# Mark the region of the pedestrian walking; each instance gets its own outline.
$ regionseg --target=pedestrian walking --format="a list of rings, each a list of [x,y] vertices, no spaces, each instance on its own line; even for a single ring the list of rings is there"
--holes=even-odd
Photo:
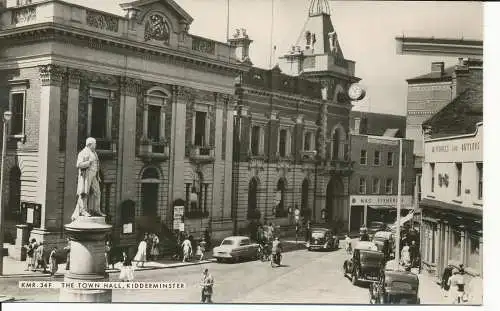
[[[199,261],[203,260],[206,249],[206,244],[207,244],[204,238],[203,236],[197,247],[197,251],[196,255],[199,256]]]
[[[68,238],[67,240],[67,246],[64,247],[64,249],[66,253],[66,265],[65,270],[70,270],[70,258],[71,246],[71,242]]]
[[[414,240],[412,240],[410,246],[409,245],[409,250],[411,266],[414,267],[415,267],[416,263],[418,250],[416,244]]]
[[[57,256],[56,258],[57,252],[57,246],[54,246],[54,247],[50,253],[49,258],[49,267],[50,273],[52,277],[54,276],[58,269]]]
[[[160,253],[159,250],[159,245],[160,241],[158,235],[154,234],[152,236],[151,242],[152,240],[151,253],[151,258],[156,261]]]
[[[43,273],[47,273],[47,264],[45,256],[45,250],[43,242],[41,241],[36,249],[37,265],[36,269],[37,268],[41,268],[43,269]]]
[[[409,249],[408,243],[403,244],[406,245],[402,248],[401,255],[401,260],[403,265],[406,266],[410,266],[411,262],[410,251],[410,247]]]
[[[26,263],[27,265],[25,271],[34,271],[35,267],[34,253],[36,248],[36,239],[33,238],[28,244],[23,247],[26,249]]]
[[[132,260],[129,257],[126,252],[122,252],[123,260],[122,265],[119,277],[120,280],[128,282],[133,280],[134,278],[134,268],[132,264]]]
[[[453,268],[452,266],[448,266],[444,269],[441,281],[441,287],[444,297],[448,297],[449,295],[449,293],[450,287],[448,282],[450,278],[453,274]]]
[[[137,252],[135,257],[134,260],[136,263],[137,267],[139,267],[139,263],[142,263],[141,267],[144,267],[144,265],[147,260],[147,244],[146,239],[143,239],[139,244]]]
[[[454,268],[453,269],[453,274],[448,281],[448,284],[450,288],[450,297],[451,299],[453,304],[460,304],[464,302],[463,297],[464,299],[465,293],[465,283],[464,276],[465,272],[462,266],[460,269]]]
[[[185,262],[186,260],[190,261],[189,260],[192,255],[192,246],[191,241],[187,238],[186,237],[181,246],[181,247],[183,251],[183,261],[181,262]]]
[[[208,269],[205,269],[202,276],[202,280],[201,285],[202,289],[201,294],[201,302],[204,303],[212,303],[214,280],[211,274],[210,275]]]
[[[351,239],[346,233],[345,238],[345,249],[347,254],[351,254],[352,252],[352,244]]]

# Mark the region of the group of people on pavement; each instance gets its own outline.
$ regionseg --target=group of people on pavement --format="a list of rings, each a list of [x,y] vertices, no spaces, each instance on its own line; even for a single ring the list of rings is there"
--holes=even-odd
[[[40,270],[44,273],[49,273],[54,276],[58,269],[58,261],[57,254],[58,250],[57,246],[54,246],[47,255],[46,249],[43,241],[37,242],[35,238],[32,238],[29,243],[23,246],[26,251],[26,266],[25,271],[30,271],[34,272]],[[69,270],[69,243],[67,247],[63,248],[67,251],[66,270]]]
[[[450,265],[444,269],[441,281],[441,288],[443,292],[444,297],[449,299],[451,303],[455,304],[459,304],[469,301],[465,291],[465,280],[464,276],[465,274],[465,270],[463,264],[460,264],[458,268]]]

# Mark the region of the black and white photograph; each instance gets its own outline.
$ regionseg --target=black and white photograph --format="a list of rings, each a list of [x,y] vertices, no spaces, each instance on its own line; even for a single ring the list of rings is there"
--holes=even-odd
[[[483,256],[483,80],[484,2],[468,1],[192,0],[0,0],[0,116],[1,120],[0,221],[0,302],[10,305],[17,303],[142,303],[183,304],[280,305],[460,305],[483,306]]]

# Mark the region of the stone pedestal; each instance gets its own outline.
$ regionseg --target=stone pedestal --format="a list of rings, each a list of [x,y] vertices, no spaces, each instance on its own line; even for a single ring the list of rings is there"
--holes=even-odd
[[[111,231],[112,226],[105,224],[105,217],[80,217],[80,218],[65,226],[65,232],[69,236],[71,249],[70,254],[70,271],[66,274],[64,282],[80,282],[84,281],[91,282],[104,282],[108,281],[108,276],[105,272],[105,235]],[[112,298],[112,290],[79,289],[64,288],[60,290],[59,302],[96,302],[100,303],[111,302]]]
[[[9,256],[15,259],[16,260],[22,261],[26,260],[26,250],[23,246],[28,244],[29,238],[29,229],[28,225],[22,224],[18,225],[16,225],[17,230],[15,244],[13,248],[9,248]]]

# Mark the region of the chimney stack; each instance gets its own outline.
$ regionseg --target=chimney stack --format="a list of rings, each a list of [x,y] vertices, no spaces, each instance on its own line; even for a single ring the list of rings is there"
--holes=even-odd
[[[249,57],[249,47],[253,40],[251,40],[247,34],[246,29],[242,28],[240,29],[236,29],[236,31],[232,38],[228,39],[229,44],[234,50],[236,59],[241,62],[246,62],[251,64],[251,61]]]
[[[444,74],[444,62],[432,62],[431,67],[431,73],[438,73],[440,77],[441,76]]]

